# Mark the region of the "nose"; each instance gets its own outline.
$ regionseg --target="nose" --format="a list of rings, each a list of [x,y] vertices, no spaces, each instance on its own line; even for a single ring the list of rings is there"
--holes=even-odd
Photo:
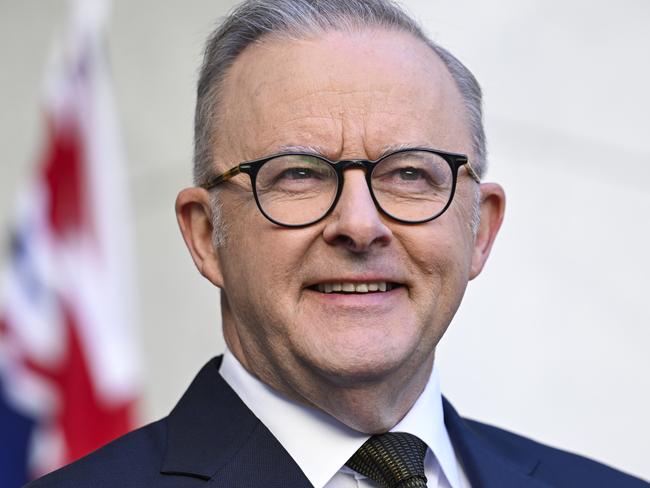
[[[368,187],[363,169],[347,169],[344,174],[345,182],[343,186],[341,195],[332,213],[328,218],[323,233],[325,241],[332,245],[342,246],[353,252],[360,253],[368,251],[374,246],[386,246],[392,238],[392,232],[384,223],[373,200]]]

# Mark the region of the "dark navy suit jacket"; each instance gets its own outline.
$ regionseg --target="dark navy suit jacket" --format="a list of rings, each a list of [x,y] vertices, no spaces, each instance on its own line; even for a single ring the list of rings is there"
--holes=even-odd
[[[178,404],[168,417],[127,434],[86,457],[28,485],[29,488],[64,487],[86,488],[185,487],[270,488],[307,488],[312,486],[292,459],[270,432],[244,404],[218,373],[221,358],[215,358],[204,366]],[[569,487],[607,488],[650,487],[647,483],[582,457],[551,448],[494,427],[461,418],[445,399],[444,416],[449,435],[473,487],[516,488]]]

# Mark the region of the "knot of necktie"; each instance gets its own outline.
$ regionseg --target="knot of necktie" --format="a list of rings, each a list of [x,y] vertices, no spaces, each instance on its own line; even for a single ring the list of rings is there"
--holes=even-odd
[[[347,462],[346,466],[375,481],[383,488],[426,488],[426,477],[424,473],[424,460],[427,448],[426,444],[419,438],[411,434],[399,432],[391,432],[373,436],[365,442]]]

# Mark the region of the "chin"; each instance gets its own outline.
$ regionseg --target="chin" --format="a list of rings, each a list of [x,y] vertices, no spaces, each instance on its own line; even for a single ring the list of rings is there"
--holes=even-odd
[[[304,362],[308,364],[320,374],[334,384],[341,386],[351,386],[357,384],[379,382],[394,374],[408,363],[415,347],[398,347],[385,341],[380,343],[372,343],[366,340],[365,343],[356,345],[349,342],[338,347],[334,347],[318,350],[304,358]]]

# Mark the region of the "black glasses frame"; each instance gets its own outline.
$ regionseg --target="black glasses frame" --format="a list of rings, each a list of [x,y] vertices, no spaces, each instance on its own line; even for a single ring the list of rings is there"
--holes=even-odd
[[[458,176],[458,169],[465,164],[469,175],[475,182],[480,183],[480,178],[470,163],[466,155],[427,148],[414,147],[401,149],[390,152],[375,160],[354,159],[334,161],[330,160],[323,156],[307,152],[293,152],[279,153],[253,160],[243,162],[221,174],[211,178],[199,187],[209,190],[241,173],[249,175],[255,200],[259,210],[268,220],[277,225],[292,228],[300,228],[315,224],[328,216],[336,206],[341,195],[344,183],[344,170],[355,168],[364,169],[366,180],[370,194],[377,209],[386,216],[398,222],[405,224],[419,224],[431,221],[443,214],[451,205],[455,192]],[[372,174],[376,165],[385,159],[397,154],[413,151],[426,152],[442,157],[449,165],[452,171],[452,184],[449,199],[445,206],[436,214],[431,217],[417,221],[403,220],[387,212],[379,203],[373,191],[371,180]],[[285,156],[303,156],[316,158],[330,165],[337,176],[337,191],[328,210],[318,218],[303,224],[288,224],[277,221],[266,213],[259,201],[256,186],[257,175],[263,165],[273,159]]]

